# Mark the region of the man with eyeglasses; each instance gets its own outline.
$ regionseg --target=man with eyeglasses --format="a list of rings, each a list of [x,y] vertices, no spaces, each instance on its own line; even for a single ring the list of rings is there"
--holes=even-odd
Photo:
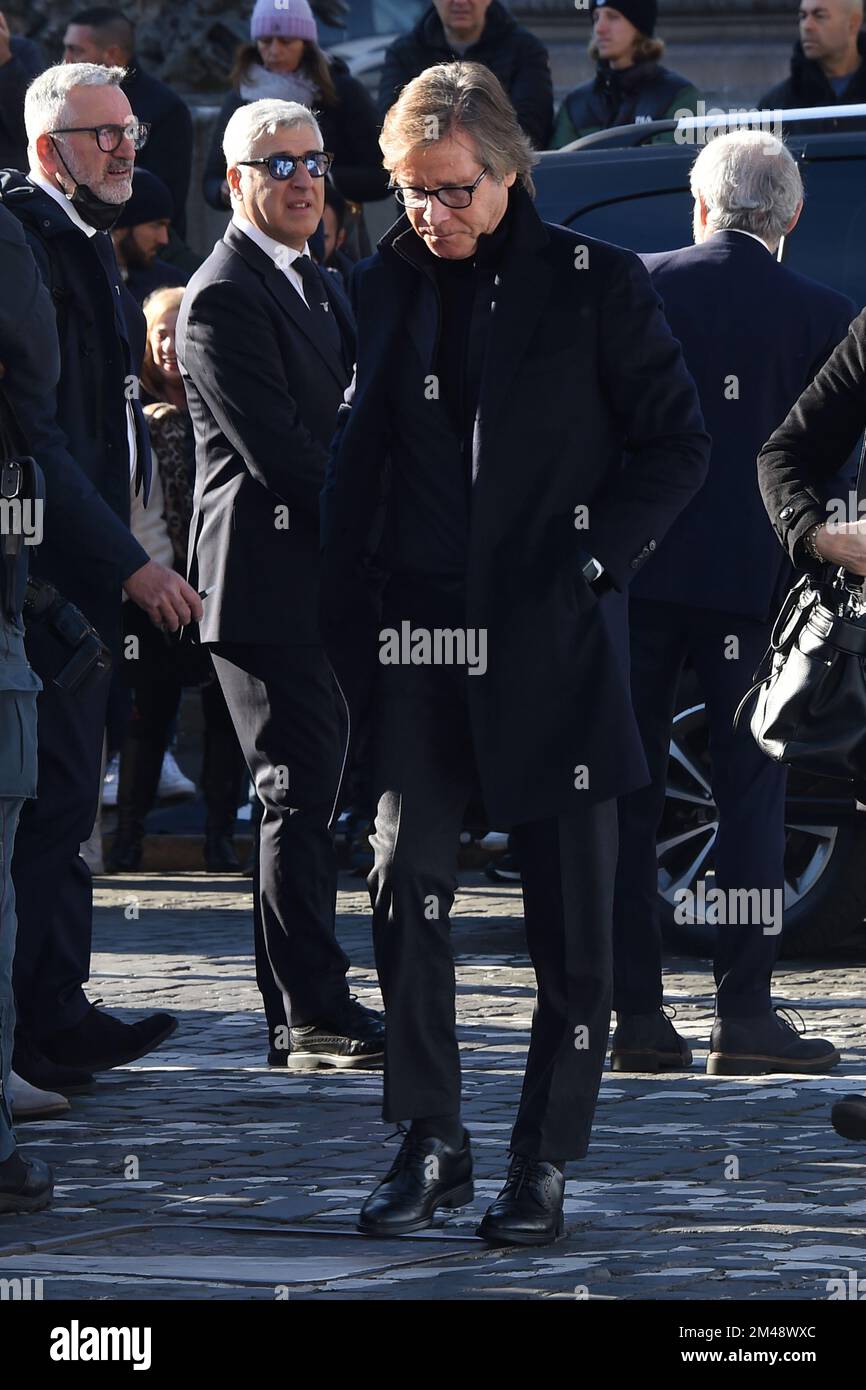
[[[121,588],[161,626],[173,630],[201,616],[201,601],[181,576],[150,559],[129,531],[130,491],[148,492],[150,467],[148,435],[137,394],[144,335],[144,317],[121,281],[109,233],[129,198],[135,155],[147,136],[120,87],[123,69],[83,64],[50,67],[29,86],[25,103],[30,173],[0,175],[3,204],[18,217],[55,308],[62,366],[56,397],[58,431],[39,456],[46,479],[46,531],[31,571],[77,605],[120,660]],[[162,1012],[128,1025],[90,1004],[83,989],[89,974],[93,885],[78,846],[90,836],[98,803],[108,683],[104,673],[71,692],[53,683],[59,656],[47,625],[32,623],[27,634],[28,659],[44,682],[39,699],[38,796],[22,812],[13,865],[19,923],[14,979],[18,1021],[13,1069],[33,1086],[70,1093],[90,1087],[93,1072],[121,1065],[149,1053],[176,1029],[176,1019]]]
[[[532,149],[500,84],[485,67],[469,62],[434,66],[406,86],[386,119],[380,143],[405,212],[357,274],[358,370],[334,444],[323,501],[323,627],[329,652],[356,719],[372,706],[374,865],[369,878],[376,959],[387,1015],[383,1118],[410,1126],[393,1166],[361,1208],[360,1230],[375,1237],[405,1234],[430,1225],[437,1207],[460,1207],[473,1199],[470,1137],[463,1123],[449,916],[455,895],[458,837],[468,803],[481,800],[491,823],[510,830],[523,868],[524,919],[538,991],[507,1181],[478,1229],[490,1244],[543,1244],[563,1232],[564,1164],[585,1154],[606,1050],[610,1017],[612,902],[617,849],[617,795],[643,783],[647,772],[627,687],[625,588],[705,476],[708,448],[695,390],[643,266],[632,253],[542,222],[532,206]]]
[[[231,116],[222,139],[234,216],[223,238],[189,283],[177,324],[177,349],[196,437],[196,484],[190,536],[190,582],[208,592],[200,635],[210,651],[262,808],[255,889],[256,971],[269,1031],[271,1065],[356,1067],[379,1063],[384,1049],[382,1018],[348,995],[348,960],[335,939],[336,861],[331,828],[343,758],[345,710],[321,644],[318,627],[319,501],[329,443],[355,358],[352,313],[333,275],[320,272],[309,257],[307,244],[323,216],[325,175],[332,162],[310,109],[281,99],[245,104]]]

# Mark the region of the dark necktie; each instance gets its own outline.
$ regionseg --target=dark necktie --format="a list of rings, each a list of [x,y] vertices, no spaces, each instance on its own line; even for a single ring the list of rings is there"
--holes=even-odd
[[[342,344],[340,330],[329,302],[322,276],[308,255],[302,254],[294,260],[291,267],[300,275],[304,288],[305,297],[311,314],[315,317],[316,326],[320,334],[338,356],[342,355]]]

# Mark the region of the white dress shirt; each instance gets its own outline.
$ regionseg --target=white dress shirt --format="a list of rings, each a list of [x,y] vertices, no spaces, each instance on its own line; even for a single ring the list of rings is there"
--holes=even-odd
[[[73,224],[89,238],[95,236],[97,230],[82,219],[66,194],[39,171],[31,170],[28,175],[30,181],[48,194],[66,213]],[[134,416],[131,402],[127,399],[126,410],[130,481],[134,484],[136,476],[137,454],[137,446]]]
[[[306,242],[302,251],[298,251],[272,238],[255,226],[240,211],[234,210],[231,223],[263,250],[283,273],[305,304],[309,307],[304,291],[302,277],[292,268],[294,262],[300,255],[309,254]]]

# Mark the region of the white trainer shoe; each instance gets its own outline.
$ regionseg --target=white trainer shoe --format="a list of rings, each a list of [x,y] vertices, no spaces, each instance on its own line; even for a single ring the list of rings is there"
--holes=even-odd
[[[51,1118],[55,1118],[68,1112],[71,1107],[68,1099],[60,1094],[36,1088],[12,1071],[9,1078],[9,1091],[13,1121],[26,1122]]]
[[[171,750],[167,750],[164,755],[157,795],[160,800],[170,800],[189,799],[196,795],[196,788],[195,783],[184,775],[178,765]]]

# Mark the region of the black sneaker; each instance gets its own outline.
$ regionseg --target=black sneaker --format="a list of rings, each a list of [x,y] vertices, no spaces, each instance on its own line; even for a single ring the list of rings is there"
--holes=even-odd
[[[660,1008],[648,1014],[617,1014],[617,1025],[613,1036],[611,1052],[611,1071],[638,1073],[642,1072],[655,1073],[665,1070],[683,1070],[691,1067],[693,1059],[691,1050],[685,1038],[677,1033],[671,1020],[675,1013],[668,1015]]]
[[[409,1233],[430,1227],[436,1208],[453,1209],[467,1204],[473,1200],[472,1163],[469,1133],[464,1130],[462,1148],[454,1149],[436,1137],[422,1138],[406,1130],[399,1152],[385,1178],[363,1203],[357,1226],[364,1234],[389,1237]]]
[[[805,1024],[799,1031],[786,1015],[786,1011],[777,1008],[755,1018],[733,1019],[717,1019],[713,1027],[706,1070],[708,1074],[733,1076],[784,1073],[809,1074],[829,1071],[841,1061],[840,1053],[829,1040],[804,1038]]]
[[[834,1129],[841,1137],[856,1141],[866,1141],[866,1096],[854,1094],[845,1097],[833,1106],[831,1116]]]
[[[290,1029],[291,1048],[286,1060],[289,1069],[305,1069],[323,1065],[341,1068],[360,1068],[380,1065],[384,1058],[385,1022],[383,1014],[363,1006],[353,995],[334,1018]]]

